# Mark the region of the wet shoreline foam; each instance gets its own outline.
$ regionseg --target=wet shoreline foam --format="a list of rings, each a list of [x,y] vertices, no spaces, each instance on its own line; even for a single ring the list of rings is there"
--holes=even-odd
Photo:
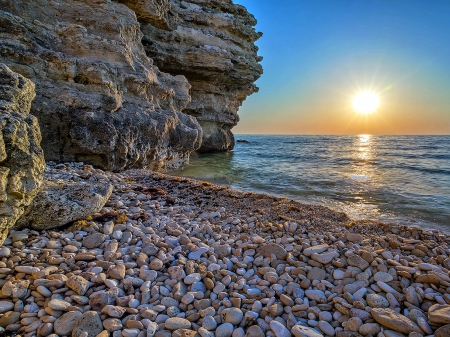
[[[120,173],[104,172],[82,164],[67,163],[56,167],[50,163],[46,175],[55,179],[109,182],[115,185],[113,194],[101,212],[61,229],[41,231],[28,230],[12,231],[0,250],[2,295],[0,299],[0,323],[6,324],[7,334],[16,333],[26,336],[119,337],[179,337],[183,336],[220,337],[269,336],[279,337],[358,336],[445,336],[450,328],[450,237],[441,231],[361,220],[353,221],[346,215],[323,206],[315,206],[269,195],[238,191],[206,182],[142,170],[131,170]]]

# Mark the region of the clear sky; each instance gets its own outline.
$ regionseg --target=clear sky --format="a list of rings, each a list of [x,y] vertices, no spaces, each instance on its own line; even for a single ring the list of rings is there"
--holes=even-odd
[[[450,0],[234,0],[246,7],[258,20],[257,30],[265,34],[258,42],[264,73],[257,83],[261,90],[247,99],[239,111],[241,122],[233,129],[233,133],[313,134],[450,134]],[[355,112],[352,106],[353,99],[359,91],[371,91],[379,95],[380,106],[376,111],[368,115]]]

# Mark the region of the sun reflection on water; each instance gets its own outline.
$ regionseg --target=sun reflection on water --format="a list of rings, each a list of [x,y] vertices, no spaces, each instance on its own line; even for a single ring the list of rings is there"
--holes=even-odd
[[[354,155],[356,158],[356,164],[352,165],[353,169],[353,173],[350,175],[351,179],[357,182],[366,182],[371,179],[370,172],[371,168],[369,164],[373,158],[372,147],[372,135],[359,135],[355,140],[355,151]]]

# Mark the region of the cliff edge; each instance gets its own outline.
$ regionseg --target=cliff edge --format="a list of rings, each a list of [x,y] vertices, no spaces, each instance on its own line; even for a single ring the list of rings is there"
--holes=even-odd
[[[191,0],[187,1],[167,0],[161,8],[160,15],[156,18],[151,18],[140,8],[133,7],[142,26],[144,48],[147,54],[161,70],[173,74],[183,74],[192,86],[191,91],[192,100],[187,106],[184,112],[197,118],[204,132],[202,145],[199,151],[220,151],[231,150],[234,146],[234,137],[231,130],[239,122],[238,109],[247,97],[259,90],[254,83],[262,74],[262,66],[258,63],[263,59],[257,55],[258,47],[254,44],[263,34],[255,31],[253,27],[257,23],[254,17],[241,5],[233,4],[231,0]],[[123,0],[127,4],[132,1]]]
[[[230,150],[234,144],[234,138],[230,130],[238,121],[237,110],[246,96],[258,90],[253,83],[262,72],[253,42],[260,36],[252,27],[256,22],[244,7],[232,4],[230,0],[219,1],[215,0],[172,1],[164,0],[119,1],[95,0],[57,2],[50,0],[0,0],[0,60],[14,71],[36,83],[36,97],[29,112],[38,118],[43,138],[41,143],[47,160],[63,161],[84,161],[105,169],[114,171],[132,167],[143,167],[153,169],[168,169],[187,164],[191,151]]]

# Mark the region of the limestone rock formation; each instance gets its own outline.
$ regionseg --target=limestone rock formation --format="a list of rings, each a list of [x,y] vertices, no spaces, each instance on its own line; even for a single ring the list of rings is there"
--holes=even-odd
[[[234,137],[230,130],[239,120],[237,112],[245,98],[258,90],[254,83],[263,72],[254,42],[262,35],[253,28],[257,20],[242,6],[233,4],[231,0],[116,0],[70,0],[58,2],[51,0],[0,0],[0,60],[13,70],[32,80],[36,85],[36,97],[30,113],[38,117],[43,137],[42,145],[47,160],[64,161],[84,161],[109,170],[119,170],[131,167],[145,167],[153,169],[177,167],[187,163],[190,153],[198,148],[202,151],[229,150],[234,147]]]
[[[13,70],[32,80],[36,85],[36,97],[30,112],[38,118],[43,137],[42,146],[47,160],[62,161],[85,161],[109,170],[119,170],[128,167],[146,167],[154,169],[176,167],[186,163],[191,152],[199,148],[202,138],[202,130],[194,117],[181,113],[190,101],[190,85],[184,76],[174,76],[161,72],[146,55],[141,41],[142,33],[134,11],[123,4],[107,0],[62,1],[42,0],[0,0],[0,60]],[[133,1],[132,9],[145,8],[148,12],[139,11],[139,16],[158,21],[157,4],[165,1]],[[162,5],[160,12],[165,13],[167,9]]]
[[[16,225],[19,227],[27,226],[39,230],[56,228],[66,224],[72,221],[81,219],[99,212],[106,203],[112,192],[112,185],[103,183],[91,183],[49,180],[44,182],[39,192],[30,205],[25,208],[24,214],[18,221]]]
[[[5,240],[9,230],[24,211],[24,207],[30,204],[35,196],[42,182],[45,165],[43,152],[40,146],[41,136],[37,119],[29,113],[31,103],[35,95],[33,83],[19,74],[12,72],[5,64],[0,64],[0,245]]]
[[[254,43],[262,34],[255,31],[256,20],[243,6],[234,4],[229,0],[190,0],[184,1],[176,0],[142,1],[120,0],[135,10],[144,35],[143,42],[147,54],[161,70],[171,74],[184,75],[192,86],[191,91],[192,100],[188,105],[184,112],[196,117],[204,132],[201,151],[216,151],[231,150],[234,146],[234,137],[230,130],[239,122],[238,109],[247,96],[259,90],[254,83],[262,75],[262,68],[259,62],[263,59],[257,55],[258,48]]]

